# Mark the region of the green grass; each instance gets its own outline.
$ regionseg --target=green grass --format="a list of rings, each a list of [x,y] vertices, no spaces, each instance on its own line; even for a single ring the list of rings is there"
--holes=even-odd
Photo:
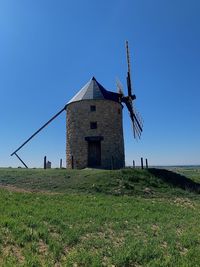
[[[188,177],[197,182],[200,182],[200,168],[174,168],[174,170],[172,169],[173,171],[177,171],[176,172],[184,175]]]
[[[38,169],[0,169],[0,185],[10,185],[15,187],[35,191],[33,192],[41,191],[72,193],[99,193],[115,195],[128,195],[139,196],[154,195],[154,197],[172,195],[176,194],[183,195],[188,194],[183,189],[180,181],[183,181],[183,187],[187,184],[189,188],[194,184],[193,180],[200,181],[200,176],[199,172],[195,172],[191,180],[186,181],[186,177],[176,173],[164,170],[154,169],[144,170],[134,169],[111,170],[113,171],[105,170],[90,169],[78,170],[52,169],[48,170]],[[175,181],[179,184],[174,184]]]
[[[117,266],[185,266],[200,267],[200,197],[192,182],[200,183],[200,177],[199,172],[195,170],[191,173],[182,170],[181,175],[185,175],[193,180],[188,180],[184,177],[171,172],[148,170],[133,170],[129,169],[113,171],[93,170],[35,170],[13,169],[0,169],[0,184],[9,189],[0,189],[0,266]],[[184,181],[188,183],[186,188],[180,181]],[[22,188],[28,191],[23,193]]]

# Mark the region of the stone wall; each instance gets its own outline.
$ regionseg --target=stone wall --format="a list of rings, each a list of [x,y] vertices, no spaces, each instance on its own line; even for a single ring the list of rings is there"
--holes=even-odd
[[[108,100],[84,100],[76,102],[70,103],[67,107],[67,147],[66,151],[67,157],[67,167],[72,169],[72,155],[73,159],[74,168],[84,168],[88,166],[88,143],[85,139],[85,137],[92,136],[101,136],[104,138],[101,142],[101,168],[109,169],[114,168],[120,168],[124,167],[124,143],[123,136],[122,113],[122,105],[116,102]],[[97,122],[97,129],[90,129],[90,122]],[[91,104],[96,106],[96,111],[91,111],[90,108]]]

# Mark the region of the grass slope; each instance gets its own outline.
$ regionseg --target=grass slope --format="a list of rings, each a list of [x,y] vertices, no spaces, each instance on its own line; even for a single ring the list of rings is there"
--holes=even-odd
[[[141,195],[139,196],[154,194],[155,196],[177,194],[187,194],[184,189],[195,192],[200,192],[200,184],[192,180],[180,174],[170,171],[158,169],[141,170],[139,169],[105,170],[89,169],[79,170],[51,169],[47,170],[39,169],[0,169],[0,185],[9,185],[33,191],[44,191],[70,193],[100,193],[116,195]],[[196,175],[196,179],[200,176]]]
[[[195,171],[195,175],[185,177],[183,169],[179,174],[163,170],[130,170],[132,169],[114,171],[92,170],[71,171],[61,170],[48,170],[0,169],[0,184],[9,188],[31,190],[33,192],[15,192],[10,190],[0,189],[0,266],[113,266],[189,266],[193,267],[199,266],[200,258],[200,201],[198,192],[200,179],[199,172]]]

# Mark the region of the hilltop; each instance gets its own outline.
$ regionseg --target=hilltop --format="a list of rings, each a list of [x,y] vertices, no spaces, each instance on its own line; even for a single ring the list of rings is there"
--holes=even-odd
[[[200,209],[199,186],[200,178],[199,169],[191,170],[180,170],[172,171],[156,169],[143,170],[137,169],[127,169],[110,171],[89,169],[81,170],[0,169],[0,266],[38,266],[72,266],[111,266],[115,267],[130,266],[138,267],[143,266],[174,266],[178,267],[185,266],[198,267],[200,260]]]
[[[167,194],[167,195],[176,194],[184,194],[190,192],[200,193],[200,186],[198,182],[186,177],[182,174],[176,173],[175,172],[163,169],[135,169],[107,170],[89,169],[77,170],[55,169],[49,169],[45,170],[41,169],[0,169],[0,186],[10,186],[34,192],[44,191],[66,193],[100,193],[114,195],[126,195],[143,196],[147,194],[157,196]]]

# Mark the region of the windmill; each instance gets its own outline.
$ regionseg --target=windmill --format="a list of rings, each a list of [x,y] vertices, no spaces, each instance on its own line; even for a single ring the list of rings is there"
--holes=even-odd
[[[98,167],[107,169],[120,168],[124,167],[125,163],[124,154],[123,124],[122,123],[122,108],[124,103],[129,112],[133,128],[133,133],[135,138],[140,138],[143,126],[141,117],[134,107],[133,102],[136,98],[136,97],[133,93],[130,70],[130,57],[128,43],[126,40],[126,50],[128,67],[127,76],[127,85],[128,95],[124,96],[122,85],[118,82],[118,93],[112,92],[107,90],[93,77],[65,106],[33,134],[19,147],[11,154],[11,156],[15,155],[27,169],[28,167],[18,154],[18,151],[28,143],[33,138],[64,111],[66,111],[67,123],[67,143],[66,152],[67,168],[73,168]]]
[[[118,80],[117,83],[118,93],[120,94],[120,98],[121,102],[125,104],[129,112],[130,118],[132,122],[132,123],[134,138],[140,138],[143,130],[143,124],[141,116],[139,114],[134,107],[133,102],[136,98],[136,96],[137,95],[133,94],[133,88],[131,80],[131,76],[130,59],[130,55],[129,50],[128,41],[126,41],[126,52],[128,69],[127,74],[127,78],[126,76],[128,95],[126,96],[124,96],[123,92],[123,88],[120,82]]]

